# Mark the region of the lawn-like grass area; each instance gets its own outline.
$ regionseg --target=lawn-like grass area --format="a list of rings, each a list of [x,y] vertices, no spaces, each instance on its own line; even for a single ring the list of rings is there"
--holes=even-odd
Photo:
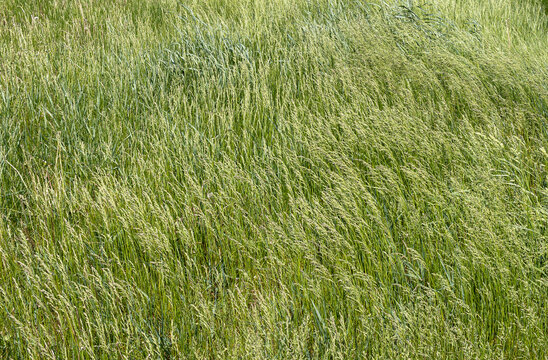
[[[541,0],[434,0],[426,4],[416,1],[316,0],[1,0],[0,5],[0,358],[14,359],[503,359],[547,359],[548,347],[548,16]]]

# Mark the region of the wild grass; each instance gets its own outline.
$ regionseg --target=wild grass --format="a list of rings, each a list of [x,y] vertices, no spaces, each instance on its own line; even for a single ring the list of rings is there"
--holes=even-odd
[[[548,357],[548,20],[539,1],[434,1],[428,5],[413,1],[265,0],[26,1],[4,0],[0,5],[0,357],[12,359],[158,359],[199,358],[336,359],[369,358],[544,359]]]

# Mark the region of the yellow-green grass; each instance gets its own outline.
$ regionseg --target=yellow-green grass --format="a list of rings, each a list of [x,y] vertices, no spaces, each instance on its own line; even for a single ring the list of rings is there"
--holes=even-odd
[[[0,2],[0,358],[19,359],[234,359],[475,358],[542,359],[548,358],[548,19],[539,0],[436,0],[430,3],[338,0],[219,0],[31,1],[7,0]]]

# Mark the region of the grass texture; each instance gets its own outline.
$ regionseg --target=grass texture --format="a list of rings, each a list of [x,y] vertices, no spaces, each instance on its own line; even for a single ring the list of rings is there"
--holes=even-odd
[[[314,0],[103,0],[4,0],[0,2],[0,359],[548,359],[548,17],[542,0],[435,0],[425,5],[416,1]]]

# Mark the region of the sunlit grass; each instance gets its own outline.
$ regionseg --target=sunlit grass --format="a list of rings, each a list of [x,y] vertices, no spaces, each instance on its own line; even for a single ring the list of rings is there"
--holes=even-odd
[[[545,359],[548,354],[548,22],[540,1],[436,1],[432,3],[325,0],[93,1],[7,1],[0,2],[0,357],[19,359],[294,358],[500,358]]]

